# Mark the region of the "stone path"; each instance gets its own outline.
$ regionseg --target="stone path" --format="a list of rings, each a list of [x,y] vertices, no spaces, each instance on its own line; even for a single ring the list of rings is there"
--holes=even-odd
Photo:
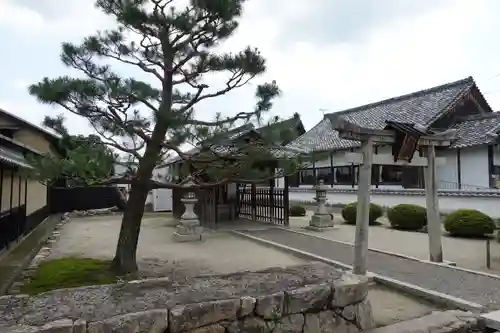
[[[500,309],[500,279],[472,273],[460,270],[417,261],[369,250],[368,257],[368,270],[374,273],[459,298],[485,306],[491,309]],[[346,244],[276,228],[271,228],[266,230],[250,231],[244,231],[246,234],[290,247],[346,264],[352,265],[353,259],[353,245]]]

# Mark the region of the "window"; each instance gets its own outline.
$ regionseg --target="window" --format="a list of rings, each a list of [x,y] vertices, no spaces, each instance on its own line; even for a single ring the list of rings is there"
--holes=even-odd
[[[494,165],[492,171],[492,178],[493,188],[500,188],[500,166]]]
[[[350,166],[344,166],[342,167],[337,167],[335,168],[336,178],[337,184],[350,185],[352,185],[354,181],[354,177],[353,168]]]
[[[371,183],[373,185],[374,185],[378,186],[379,184],[380,179],[379,178],[380,174],[379,171],[380,166],[378,165],[372,165]]]
[[[314,173],[313,168],[309,168],[307,169],[303,169],[300,173],[300,184],[303,185],[314,185],[317,183],[316,182],[314,178]]]
[[[316,171],[317,179],[319,182],[319,179],[323,179],[324,183],[327,184],[332,184],[333,179],[333,175],[331,171],[331,167],[324,167],[320,168],[317,168]]]
[[[379,167],[383,168],[382,169],[381,178],[381,184],[401,184],[403,181],[403,166],[393,165],[383,165]]]

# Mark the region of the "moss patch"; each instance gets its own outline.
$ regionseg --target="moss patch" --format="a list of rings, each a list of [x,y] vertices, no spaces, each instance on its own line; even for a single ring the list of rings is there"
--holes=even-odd
[[[116,282],[118,278],[110,271],[110,261],[85,258],[64,258],[41,262],[30,282],[23,286],[22,293],[35,294],[57,289],[68,288],[91,285],[108,284]]]

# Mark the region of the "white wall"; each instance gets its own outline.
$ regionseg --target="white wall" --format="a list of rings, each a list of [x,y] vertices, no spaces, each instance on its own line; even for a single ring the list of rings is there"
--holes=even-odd
[[[480,146],[469,148],[461,149],[460,157],[461,169],[461,183],[467,188],[473,186],[484,187],[488,188],[490,184],[487,146]]]
[[[461,149],[460,157],[461,171],[461,179],[462,189],[485,188],[489,188],[488,161],[487,146],[480,146],[469,148]],[[458,169],[457,150],[453,149],[448,150],[441,150],[437,151],[437,157],[444,157],[444,164],[437,166],[438,189],[458,189]],[[349,165],[345,157],[346,151],[343,151],[334,153],[334,166],[345,165]],[[494,153],[494,165],[500,165],[500,147],[496,147]],[[330,167],[330,159],[315,162],[316,167]],[[391,154],[391,147],[379,147],[378,154]],[[401,189],[403,186],[393,185],[378,185],[382,189]],[[276,187],[284,187],[284,179],[276,179]],[[334,188],[352,188],[352,185],[334,185]],[[309,188],[314,187],[311,185],[300,185],[301,188]],[[376,188],[373,184],[371,188]]]
[[[500,217],[500,210],[497,209],[500,204],[500,196],[447,196],[441,195],[438,197],[439,203],[439,210],[444,213],[448,213],[460,209],[476,209],[496,218]],[[370,202],[387,207],[391,207],[400,204],[414,204],[426,207],[426,200],[424,195],[385,194],[375,193],[371,193]],[[327,203],[332,204],[346,204],[357,201],[357,192],[337,193],[327,192]],[[311,190],[297,192],[291,189],[289,195],[290,202],[314,203],[315,192]],[[401,191],[404,192],[411,192],[411,190]]]
[[[436,156],[445,158],[444,164],[437,166],[436,171],[436,177],[438,181],[438,189],[458,189],[458,178],[457,155],[457,150],[453,149],[447,150],[440,150],[436,152]]]

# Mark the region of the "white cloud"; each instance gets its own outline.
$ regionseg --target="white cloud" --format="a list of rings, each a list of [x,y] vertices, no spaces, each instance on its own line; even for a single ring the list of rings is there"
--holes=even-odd
[[[467,0],[443,1],[434,7],[427,5],[425,10],[405,11],[405,15],[394,15],[364,22],[355,15],[346,18],[358,24],[356,37],[352,36],[337,23],[332,31],[331,22],[320,22],[321,6],[332,5],[327,1],[317,1],[313,4],[298,0],[289,0],[287,6],[282,6],[281,0],[253,0],[248,2],[238,33],[220,48],[224,50],[238,51],[247,45],[257,46],[268,61],[268,73],[255,82],[276,80],[283,91],[283,97],[277,101],[273,113],[287,117],[298,111],[302,116],[307,129],[322,118],[321,107],[331,112],[377,100],[425,88],[473,75],[483,92],[500,91],[500,77],[488,80],[500,71],[497,60],[500,55],[500,48],[496,42],[496,32],[500,30],[500,23],[496,18],[500,13],[500,7],[495,0],[479,0],[472,2]],[[58,63],[56,45],[65,40],[76,40],[110,24],[109,20],[93,8],[90,1],[64,0],[5,0],[0,3],[0,35],[15,34],[15,38],[9,39],[8,51],[0,56],[0,72],[4,73],[0,99],[27,118],[36,118],[38,114],[63,112],[38,105],[26,92],[18,92],[25,83],[36,82],[42,75],[55,76],[67,73]],[[207,119],[217,111],[229,114],[253,108],[253,86],[200,105],[197,113]],[[324,24],[324,30],[314,30],[313,35],[300,34],[296,31],[307,31],[307,26],[292,26],[299,18],[302,23],[307,20],[317,27]],[[35,43],[37,54],[33,54],[29,62],[16,61],[20,54],[31,52],[24,49]],[[494,108],[500,107],[500,92],[485,95]],[[82,128],[80,120],[71,120],[70,129],[80,132]],[[348,11],[344,7],[346,13],[359,13],[354,10]],[[28,105],[30,111],[19,110]]]

